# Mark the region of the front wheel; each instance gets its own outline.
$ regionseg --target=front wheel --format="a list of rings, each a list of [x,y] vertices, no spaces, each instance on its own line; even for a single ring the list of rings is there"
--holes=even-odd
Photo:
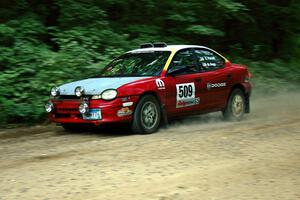
[[[157,131],[158,128],[160,123],[161,117],[160,107],[158,101],[154,96],[150,95],[144,95],[146,96],[142,96],[137,105],[133,116],[132,129],[133,133],[144,134],[149,134]]]
[[[242,90],[238,89],[234,89],[231,93],[231,94],[227,103],[227,105],[225,109],[223,111],[223,115],[226,120],[237,121],[241,120],[245,112],[246,105],[245,102],[245,96]]]

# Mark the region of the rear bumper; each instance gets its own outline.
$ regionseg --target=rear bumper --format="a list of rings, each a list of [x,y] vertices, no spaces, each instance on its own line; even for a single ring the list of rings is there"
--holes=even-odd
[[[135,105],[139,97],[131,97],[126,101],[124,101],[124,98],[118,98],[112,101],[96,100],[89,100],[89,109],[100,109],[101,115],[102,116],[100,120],[89,120],[83,119],[83,115],[78,111],[79,106],[81,102],[80,100],[51,100],[54,105],[54,111],[48,114],[48,117],[50,121],[63,124],[68,123],[77,124],[75,123],[81,124],[85,123],[86,124],[101,125],[99,124],[107,123],[130,122],[132,119],[132,114],[134,110]],[[126,102],[133,102],[133,105],[125,107],[122,104]]]

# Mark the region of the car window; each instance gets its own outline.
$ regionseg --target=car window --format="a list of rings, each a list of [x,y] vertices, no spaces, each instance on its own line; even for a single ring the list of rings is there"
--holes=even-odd
[[[113,61],[107,66],[104,69],[100,74],[101,77],[114,76],[158,76],[161,72],[166,62],[169,57],[170,53],[169,51],[157,51],[153,52],[148,52],[128,53],[123,55]]]
[[[222,58],[218,55],[208,50],[202,49],[195,49],[195,54],[197,58],[199,64],[202,71],[210,71],[218,69],[223,68],[225,63],[224,59]]]
[[[176,54],[172,60],[172,61],[168,70],[168,72],[172,72],[178,70],[185,69],[181,71],[180,74],[186,74],[195,73],[199,72],[199,71],[195,57],[192,50],[190,49],[185,49],[187,50],[182,50],[177,53]]]

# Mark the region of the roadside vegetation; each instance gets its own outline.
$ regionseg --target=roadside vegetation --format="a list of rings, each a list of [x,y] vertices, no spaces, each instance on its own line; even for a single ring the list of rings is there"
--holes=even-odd
[[[34,123],[43,121],[45,117],[43,106],[49,96],[49,90],[53,86],[94,75],[112,59],[129,49],[136,48],[142,43],[154,41],[163,41],[169,44],[195,44],[208,46],[219,51],[234,62],[247,64],[253,75],[254,90],[266,93],[274,93],[281,88],[287,90],[295,89],[300,82],[300,34],[299,30],[300,18],[300,2],[296,0],[281,1],[277,0],[268,1],[240,0],[192,0],[182,1],[166,0],[162,1],[154,0],[105,0],[101,1],[87,0],[12,0],[14,1],[0,1],[0,124],[5,125],[9,123]]]

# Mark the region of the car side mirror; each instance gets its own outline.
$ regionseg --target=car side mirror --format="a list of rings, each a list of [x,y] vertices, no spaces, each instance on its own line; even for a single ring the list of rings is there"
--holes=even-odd
[[[171,69],[168,73],[169,76],[173,76],[173,77],[180,74],[184,73],[186,71],[186,67],[182,66],[183,67],[176,67],[175,69]]]

